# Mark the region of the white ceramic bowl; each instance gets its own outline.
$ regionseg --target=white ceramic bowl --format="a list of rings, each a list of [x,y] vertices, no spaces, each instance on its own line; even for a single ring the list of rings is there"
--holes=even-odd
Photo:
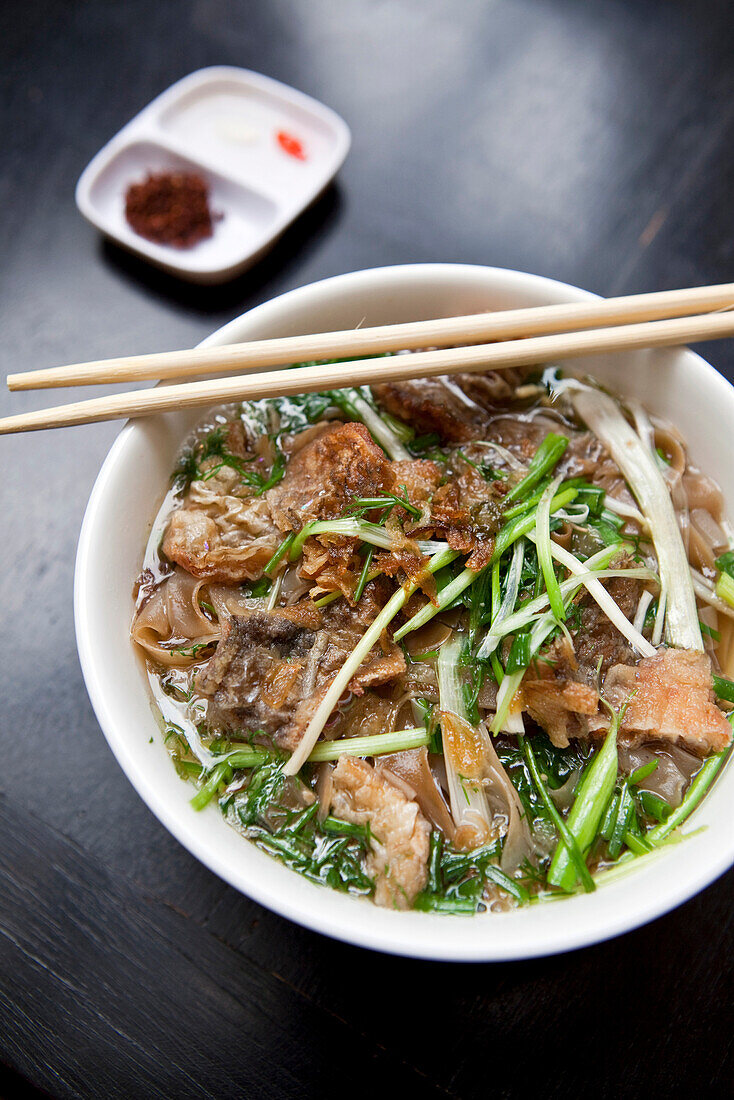
[[[696,894],[734,862],[734,834],[731,811],[734,800],[734,769],[729,767],[688,824],[705,830],[595,893],[499,915],[462,918],[387,910],[309,883],[248,843],[224,822],[216,806],[197,814],[190,808],[191,787],[178,778],[163,745],[151,712],[143,670],[128,637],[133,606],[132,591],[151,523],[160,504],[180,442],[202,412],[169,414],[128,424],[113,445],[93,489],[80,535],[75,580],[75,617],[80,658],[91,701],[113,753],[147,805],[190,852],[238,890],[295,922],[345,941],[403,955],[445,960],[494,961],[546,955],[598,942],[647,922]],[[347,274],[294,290],[243,315],[208,338],[209,344],[386,323],[492,309],[579,300],[592,297],[582,290],[532,275],[478,266],[428,264],[391,267]],[[734,500],[734,464],[731,460],[731,426],[734,421],[734,390],[710,365],[688,350],[667,350],[585,360],[581,366],[624,393],[637,396],[651,409],[677,423],[689,442],[693,461],[719,479],[728,501]]]

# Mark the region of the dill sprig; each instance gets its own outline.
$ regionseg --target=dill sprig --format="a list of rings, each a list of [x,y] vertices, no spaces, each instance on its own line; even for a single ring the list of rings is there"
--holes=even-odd
[[[260,460],[256,457],[243,458],[232,453],[227,447],[226,428],[223,424],[209,432],[182,454],[174,472],[174,483],[177,490],[183,494],[195,480],[209,481],[222,469],[226,467],[233,469],[243,482],[256,490],[256,495],[260,496],[279,482],[284,475],[286,467],[286,459],[278,444],[276,436],[270,437],[275,450],[275,458],[267,476],[252,468],[250,464]],[[218,460],[212,465],[207,465],[213,458]]]

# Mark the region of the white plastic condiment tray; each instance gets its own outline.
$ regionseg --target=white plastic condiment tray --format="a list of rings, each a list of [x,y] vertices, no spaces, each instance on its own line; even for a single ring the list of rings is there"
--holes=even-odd
[[[349,128],[339,115],[316,100],[273,79],[245,69],[221,66],[198,70],[169,87],[120,130],[91,161],[82,174],[76,187],[76,203],[85,218],[110,238],[162,268],[191,281],[214,284],[235,276],[260,257],[292,222],[325,188],[345,160],[351,141]],[[213,236],[185,249],[154,243],[135,233],[125,218],[125,192],[131,183],[143,181],[149,172],[180,170],[196,172],[208,181],[210,206],[216,218]]]

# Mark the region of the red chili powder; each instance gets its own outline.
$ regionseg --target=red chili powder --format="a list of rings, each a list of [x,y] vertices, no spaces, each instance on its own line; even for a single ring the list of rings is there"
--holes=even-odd
[[[212,236],[214,217],[209,206],[209,189],[204,179],[196,173],[174,172],[149,173],[143,182],[131,184],[128,188],[125,197],[125,212],[127,221],[135,232],[148,240],[182,249],[191,247],[204,239]]]

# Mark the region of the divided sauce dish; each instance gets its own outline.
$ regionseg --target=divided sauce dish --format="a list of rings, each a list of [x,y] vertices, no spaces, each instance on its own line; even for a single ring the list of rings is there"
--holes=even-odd
[[[83,216],[101,232],[163,269],[192,282],[217,283],[235,276],[261,257],[289,225],[322,192],[344,162],[351,140],[349,129],[339,115],[313,98],[261,74],[230,66],[215,66],[191,73],[156,97],[99,151],[82,173],[76,188],[76,203]],[[192,248],[175,248],[146,239],[134,231],[125,218],[125,191],[130,184],[142,182],[147,174],[168,172],[200,174],[208,185],[215,232]]]

